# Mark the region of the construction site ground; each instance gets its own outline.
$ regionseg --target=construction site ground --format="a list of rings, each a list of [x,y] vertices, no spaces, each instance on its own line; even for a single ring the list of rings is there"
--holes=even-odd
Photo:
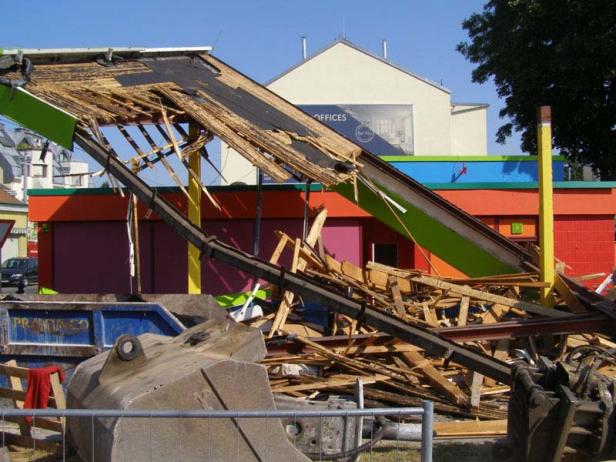
[[[496,440],[452,440],[438,442],[433,446],[433,460],[440,462],[469,462],[473,461],[494,462],[502,460],[497,458],[491,453]],[[420,462],[420,443],[398,442],[380,442],[372,450],[362,454],[360,460],[366,462]],[[62,460],[62,456],[57,456],[45,451],[19,447],[10,447],[9,458],[6,462],[54,462]],[[82,462],[78,455],[68,455],[65,460],[69,462]]]

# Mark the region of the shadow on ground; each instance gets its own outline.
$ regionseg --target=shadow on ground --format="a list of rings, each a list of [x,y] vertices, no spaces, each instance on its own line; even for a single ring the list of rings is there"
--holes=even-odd
[[[495,441],[480,441],[466,440],[468,441],[435,442],[433,450],[433,462],[469,462],[473,461],[490,462],[502,461],[503,459],[497,458],[492,452],[495,445]],[[360,459],[364,462],[419,462],[421,459],[420,446],[418,443],[403,443],[397,444],[393,442],[390,442],[374,447],[371,452],[364,453]]]

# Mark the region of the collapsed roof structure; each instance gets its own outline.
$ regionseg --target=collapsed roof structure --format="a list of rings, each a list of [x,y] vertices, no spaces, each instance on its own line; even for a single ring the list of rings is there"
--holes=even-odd
[[[164,158],[175,153],[188,168],[186,157],[197,150],[206,153],[204,146],[213,135],[219,137],[277,182],[282,182],[294,177],[301,181],[310,180],[335,189],[356,202],[369,213],[471,276],[508,273],[524,269],[531,256],[522,248],[373,155],[367,152],[283,99],[208,53],[207,48],[182,50],[168,49],[4,50],[0,68],[6,68],[3,80],[14,87],[0,86],[0,105],[4,114],[68,148],[72,148],[73,138],[81,145],[80,138],[96,143],[117,156],[99,127],[116,126],[136,151],[137,172],[160,161],[179,187],[183,187]],[[143,150],[128,129],[136,126],[150,150]],[[157,145],[147,126],[152,124],[165,141]],[[193,137],[181,126],[188,122],[196,131]]]

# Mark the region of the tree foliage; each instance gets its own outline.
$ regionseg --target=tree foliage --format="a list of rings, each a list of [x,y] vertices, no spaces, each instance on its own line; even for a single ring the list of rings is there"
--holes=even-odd
[[[497,131],[497,141],[502,143],[515,130],[522,133],[522,150],[536,154],[536,108],[542,105],[552,105],[554,147],[576,164],[589,164],[599,171],[603,179],[616,179],[616,0],[489,0],[481,13],[475,13],[462,23],[471,41],[460,43],[457,48],[466,58],[477,65],[472,74],[473,81],[483,83],[493,77],[499,96],[506,101],[504,106],[499,116],[510,119]]]

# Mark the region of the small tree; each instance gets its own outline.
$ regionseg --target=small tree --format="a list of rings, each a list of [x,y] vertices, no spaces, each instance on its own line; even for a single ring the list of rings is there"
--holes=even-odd
[[[616,179],[616,3],[612,0],[489,0],[481,13],[473,14],[462,23],[472,41],[460,43],[457,48],[470,61],[478,64],[472,73],[473,82],[483,83],[493,77],[499,97],[505,98],[505,106],[500,112],[500,117],[507,117],[512,121],[501,126],[497,132],[497,142],[503,143],[513,130],[521,132],[523,151],[536,154],[536,107],[543,105],[552,105],[554,146],[574,164],[589,164],[605,179]]]

